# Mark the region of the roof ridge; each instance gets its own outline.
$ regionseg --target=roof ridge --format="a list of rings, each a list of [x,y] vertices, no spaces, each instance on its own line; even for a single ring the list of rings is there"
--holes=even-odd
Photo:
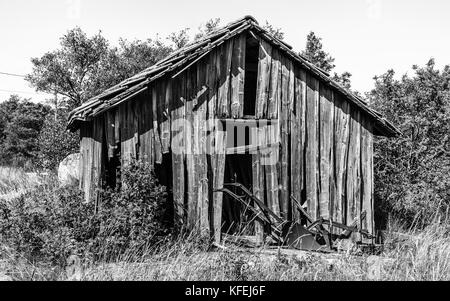
[[[157,79],[168,74],[173,71],[180,73],[206,55],[213,49],[219,46],[225,41],[246,30],[253,30],[257,32],[260,37],[268,41],[283,52],[289,57],[313,73],[321,80],[325,82],[348,98],[348,100],[380,123],[391,136],[400,133],[397,129],[374,110],[360,97],[333,80],[329,73],[322,69],[316,66],[308,59],[293,50],[292,46],[274,36],[267,30],[260,26],[256,19],[252,16],[248,15],[217,29],[173,52],[153,65],[102,92],[71,112],[69,116],[69,128],[75,127],[73,124],[75,120],[86,120],[92,112],[94,108],[96,112],[112,109],[123,97],[127,98],[129,92],[138,86],[144,86]],[[102,108],[96,108],[97,105]]]

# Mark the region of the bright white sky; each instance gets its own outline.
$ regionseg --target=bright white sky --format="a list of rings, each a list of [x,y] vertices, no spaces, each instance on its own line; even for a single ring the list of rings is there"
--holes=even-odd
[[[317,0],[313,1],[295,0],[227,0],[223,1],[201,0],[160,0],[156,1],[136,0],[0,0],[0,72],[26,74],[31,71],[30,57],[38,57],[59,46],[59,38],[69,29],[78,26],[91,35],[100,30],[115,45],[120,37],[130,40],[152,38],[158,34],[162,37],[189,26],[194,33],[199,25],[212,18],[222,18],[222,25],[247,15],[253,15],[262,25],[267,21],[285,32],[285,41],[299,51],[304,48],[306,36],[311,29],[322,37],[325,49],[335,57],[338,72],[348,71],[353,74],[353,87],[361,92],[369,91],[373,86],[373,77],[393,68],[399,76],[410,70],[413,64],[423,65],[433,56],[439,67],[450,63],[450,1],[444,0]],[[0,75],[0,101],[7,99],[12,92],[36,100],[44,100],[49,96],[37,94],[22,78]]]

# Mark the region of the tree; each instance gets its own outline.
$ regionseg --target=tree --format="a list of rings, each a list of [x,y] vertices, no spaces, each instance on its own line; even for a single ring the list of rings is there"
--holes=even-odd
[[[305,50],[300,53],[309,60],[313,64],[327,72],[333,71],[336,66],[334,65],[335,58],[330,55],[330,54],[323,50],[322,38],[318,37],[315,33],[311,31],[307,37],[307,41]],[[345,72],[340,75],[335,72],[332,79],[338,83],[343,87],[349,90],[351,89],[351,80],[352,74],[348,72]]]
[[[267,21],[266,21],[264,26],[263,27],[264,29],[268,31],[271,35],[280,40],[284,40],[284,35],[285,35],[281,28],[276,28]]]
[[[311,31],[307,37],[307,41],[305,50],[301,54],[306,57],[309,61],[318,67],[328,72],[332,71],[335,67],[334,63],[335,59],[328,53],[323,50],[322,38],[318,37],[315,33]]]
[[[121,39],[119,47],[112,48],[100,32],[90,38],[79,27],[71,30],[61,38],[61,48],[47,53],[40,58],[32,58],[33,72],[27,76],[27,80],[39,91],[60,94],[67,99],[69,109],[73,109],[110,87],[152,65],[170,53],[172,49],[158,40],[136,41],[129,42]]]
[[[0,155],[2,164],[17,166],[23,166],[36,160],[38,148],[37,145],[37,137],[42,128],[45,119],[47,115],[51,111],[51,107],[41,104],[32,102],[28,99],[23,99],[16,95],[12,95],[9,100],[0,104],[0,116],[2,131],[0,134]]]
[[[124,39],[120,39],[118,48],[113,48],[107,62],[109,72],[107,72],[108,76],[106,80],[108,87],[135,75],[140,72],[152,66],[162,59],[169,55],[174,50],[169,46],[165,45],[161,40],[157,39],[153,40],[148,38],[146,41],[136,40],[130,42]],[[100,78],[101,80],[105,80],[104,78]]]
[[[188,28],[186,28],[182,30],[177,32],[171,33],[167,39],[171,41],[174,45],[176,50],[177,49],[180,49],[187,45],[189,43],[190,39],[188,33],[190,29]]]
[[[434,216],[440,214],[444,215],[450,205],[450,67],[446,66],[443,70],[436,70],[434,60],[430,60],[424,67],[413,66],[414,76],[404,75],[399,81],[394,78],[395,73],[392,69],[382,75],[375,78],[375,88],[367,95],[372,106],[397,125],[404,135],[393,139],[380,138],[375,141],[375,159],[376,203],[380,205],[380,210],[399,219],[408,225],[417,224],[422,227],[431,222]]]
[[[221,19],[219,18],[214,18],[216,19],[211,19],[207,21],[204,25],[201,25],[198,29],[198,33],[195,35],[194,40],[197,40],[209,34],[218,28],[221,22]]]
[[[57,93],[68,98],[70,109],[80,105],[91,97],[99,93],[104,88],[103,81],[98,79],[104,74],[106,62],[109,57],[109,45],[107,40],[99,33],[93,37],[89,37],[78,27],[71,30],[61,38],[61,48],[47,53],[40,58],[32,58],[33,69],[32,73],[27,76],[27,80],[39,91],[50,93]]]
[[[47,117],[37,139],[38,151],[38,165],[44,169],[55,170],[61,161],[71,154],[79,152],[79,136],[75,133],[67,132],[67,111],[60,110],[56,119],[52,114],[47,115]]]
[[[351,90],[351,80],[352,74],[348,72],[345,72],[340,75],[335,72],[333,78],[333,80],[340,84],[340,85],[348,90]]]

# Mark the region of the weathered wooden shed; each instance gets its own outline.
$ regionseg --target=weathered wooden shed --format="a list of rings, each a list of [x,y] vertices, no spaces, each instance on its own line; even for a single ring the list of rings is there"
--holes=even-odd
[[[176,220],[191,228],[197,228],[209,233],[219,242],[222,231],[237,219],[235,206],[216,190],[231,181],[240,182],[284,220],[297,220],[300,214],[292,208],[291,195],[298,199],[312,217],[321,217],[349,225],[364,211],[368,214],[362,227],[374,234],[373,161],[373,135],[395,136],[399,131],[358,97],[334,82],[329,75],[292,50],[288,44],[273,37],[251,17],[246,17],[222,28],[172,54],[151,67],[113,87],[74,110],[70,115],[69,129],[81,131],[80,187],[85,191],[87,200],[92,200],[95,186],[107,183],[114,186],[115,172],[134,158],[149,162],[162,182],[171,192]]]

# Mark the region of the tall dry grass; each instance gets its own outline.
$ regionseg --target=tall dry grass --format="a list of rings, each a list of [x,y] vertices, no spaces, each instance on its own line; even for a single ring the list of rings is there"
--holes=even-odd
[[[450,242],[448,225],[435,225],[420,232],[388,233],[385,250],[379,257],[375,257],[375,263],[370,263],[368,255],[357,255],[348,253],[326,254],[279,249],[244,249],[228,245],[226,249],[210,250],[208,245],[198,241],[193,236],[150,247],[143,253],[137,254],[132,250],[110,262],[97,262],[88,266],[82,265],[78,267],[80,271],[77,275],[67,274],[64,267],[56,267],[28,262],[12,253],[6,256],[4,251],[0,261],[9,276],[16,280],[71,280],[94,281],[359,281],[374,280],[397,281],[450,281]]]
[[[269,249],[265,248],[248,250],[231,246],[208,253],[208,246],[200,247],[193,236],[155,248],[149,248],[147,254],[135,256],[132,252],[112,263],[106,263],[86,268],[80,279],[95,281],[99,280],[138,281],[145,280],[174,281],[179,280],[202,281],[319,281],[356,281],[375,280],[398,281],[450,281],[450,239],[448,223],[437,223],[421,231],[416,229],[407,231],[392,227],[387,234],[386,248],[380,256],[358,255],[349,253],[325,254],[278,249]]]
[[[18,196],[36,187],[36,186],[45,184],[49,182],[53,182],[55,176],[50,174],[37,172],[27,172],[20,168],[8,167],[0,166],[0,199],[9,200]]]

